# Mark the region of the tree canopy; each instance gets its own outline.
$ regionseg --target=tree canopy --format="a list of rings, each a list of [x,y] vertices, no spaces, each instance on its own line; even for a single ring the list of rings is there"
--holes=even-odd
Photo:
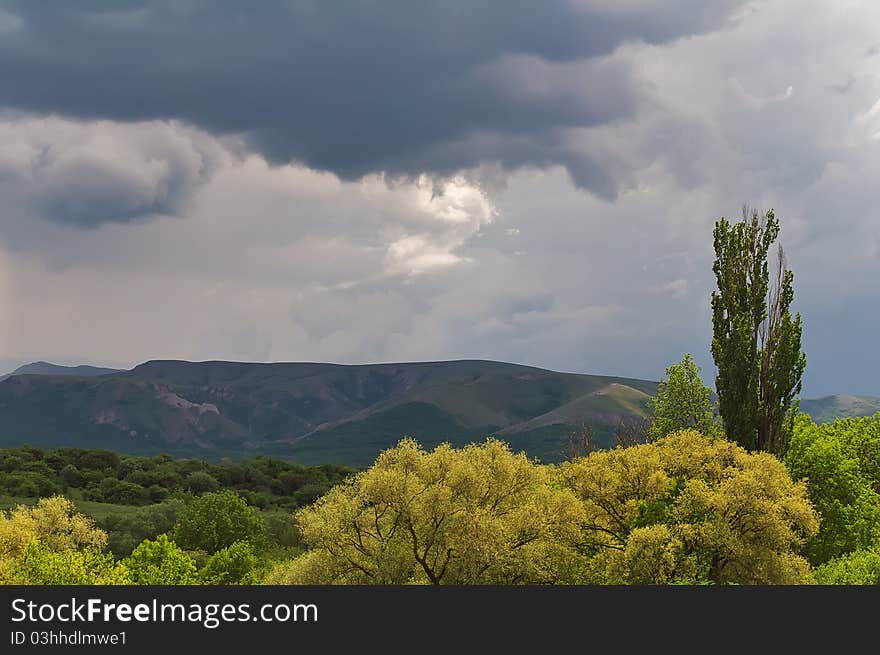
[[[649,439],[656,440],[680,430],[691,428],[707,436],[714,436],[721,431],[714,413],[710,390],[700,379],[700,369],[688,352],[679,363],[669,366],[666,370],[666,377],[660,381],[657,396],[649,400],[649,407],[654,414],[648,432]]]
[[[513,454],[505,443],[492,439],[457,450],[446,443],[427,453],[413,439],[404,439],[398,446],[382,453],[371,468],[337,487],[312,506],[299,511],[296,516],[304,539],[314,550],[273,575],[275,581],[321,584],[334,583],[380,584],[428,583],[433,584],[500,584],[560,582],[569,579],[576,559],[582,509],[572,492],[552,483],[549,470],[534,463],[523,454]]]
[[[795,422],[792,440],[785,461],[793,478],[806,480],[810,500],[823,518],[818,534],[808,541],[806,552],[812,563],[817,565],[852,551],[880,544],[880,435],[880,414],[870,417],[854,419],[843,419],[817,426],[806,414],[800,414]]]
[[[588,457],[564,465],[561,472],[566,484],[581,498],[586,514],[581,541],[588,560],[586,582],[606,584],[648,584],[681,583],[793,584],[809,581],[809,563],[797,553],[806,540],[818,531],[818,517],[807,497],[805,485],[793,482],[783,464],[768,453],[750,454],[736,444],[723,439],[707,437],[691,430],[672,434],[654,443],[591,453]]]
[[[807,497],[805,484],[792,482],[784,465],[769,453],[750,454],[736,444],[689,430],[671,434],[654,443],[596,452],[557,467],[538,465],[494,440],[458,450],[445,445],[427,453],[409,439],[381,455],[373,467],[330,492],[314,506],[298,511],[297,520],[311,552],[274,571],[267,582],[311,584],[403,584],[407,583],[466,584],[553,583],[620,584],[702,583],[791,584],[810,581],[810,565],[798,552],[818,528],[818,517]]]
[[[124,567],[119,566],[111,556],[101,553],[107,542],[107,535],[88,518],[76,512],[70,500],[60,496],[39,499],[34,507],[19,506],[7,512],[0,512],[0,582],[15,584],[125,584],[128,580]]]
[[[124,561],[134,584],[145,585],[178,585],[193,584],[197,582],[197,570],[193,558],[170,539],[168,535],[162,534],[154,540],[144,540]]]
[[[181,510],[174,531],[174,539],[184,548],[191,550],[200,550],[212,554],[239,541],[262,543],[265,538],[265,524],[261,515],[240,496],[232,490],[225,490],[205,494],[192,500]]]
[[[816,570],[814,576],[816,584],[827,585],[880,585],[880,546],[867,550],[857,550],[829,561]]]

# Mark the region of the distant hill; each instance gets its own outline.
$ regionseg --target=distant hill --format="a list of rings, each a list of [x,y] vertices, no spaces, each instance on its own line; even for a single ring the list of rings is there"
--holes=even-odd
[[[11,373],[0,376],[0,382],[13,375],[31,374],[40,375],[72,376],[89,377],[104,375],[121,372],[122,369],[96,367],[88,365],[68,366],[63,366],[41,361],[26,364],[16,369]]]
[[[800,404],[800,409],[810,415],[816,423],[829,422],[840,418],[870,416],[880,411],[880,397],[845,395],[833,395],[814,399],[803,399]]]
[[[560,373],[532,367],[482,360],[366,365],[341,365],[314,363],[279,363],[193,362],[150,361],[127,371],[93,375],[15,374],[0,383],[0,445],[105,447],[123,452],[171,454],[209,458],[263,454],[294,459],[306,463],[329,462],[361,466],[371,463],[379,451],[395,444],[404,435],[412,435],[429,447],[445,440],[460,445],[493,434],[547,462],[561,459],[570,433],[585,421],[594,425],[597,443],[608,446],[614,429],[622,420],[646,416],[645,401],[656,392],[656,382],[625,378]]]
[[[585,423],[593,426],[596,446],[610,446],[615,428],[624,422],[647,417],[646,400],[656,393],[657,382],[626,378],[562,373],[527,366],[480,360],[364,365],[285,363],[196,362],[156,360],[125,372],[88,366],[65,367],[39,362],[24,366],[0,382],[0,446],[16,446],[27,443],[33,446],[103,448],[138,454],[165,453],[216,460],[225,456],[237,458],[262,454],[296,460],[306,464],[329,463],[364,466],[406,434],[415,437],[428,448],[447,440],[458,446],[494,434],[545,462],[563,459],[570,435]],[[868,415],[880,410],[880,399],[860,396],[835,396],[803,400],[800,407],[820,422],[844,416]]]

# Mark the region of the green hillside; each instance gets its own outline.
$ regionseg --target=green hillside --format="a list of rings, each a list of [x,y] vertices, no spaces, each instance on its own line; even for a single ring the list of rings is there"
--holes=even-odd
[[[414,436],[428,447],[447,440],[458,446],[494,434],[545,462],[562,459],[570,434],[584,424],[592,425],[597,446],[611,445],[613,432],[623,422],[646,417],[646,402],[656,391],[656,382],[614,377],[561,373],[528,366],[479,360],[363,365],[288,363],[195,362],[156,360],[122,372],[69,366],[60,376],[56,366],[39,362],[22,369],[47,373],[14,374],[0,382],[0,446],[18,446],[104,448],[135,454],[167,453],[216,461],[224,457],[239,459],[260,454],[300,461],[307,464],[338,463],[361,467],[369,465],[380,451],[394,445],[403,436]],[[844,416],[864,416],[880,411],[880,399],[862,396],[834,396],[801,402],[801,408],[820,423]],[[72,375],[82,369],[89,375]]]
[[[645,415],[645,402],[656,389],[656,383],[634,379],[561,373],[526,366],[488,361],[458,361],[367,365],[342,365],[311,363],[271,363],[151,361],[128,371],[97,376],[15,375],[0,383],[0,445],[101,447],[129,453],[149,454],[161,452],[212,459],[262,454],[295,459],[307,463],[333,462],[361,466],[369,464],[380,450],[392,446],[404,435],[416,436],[427,445],[447,441],[460,445],[495,433],[547,462],[561,458],[569,434],[583,423],[594,424],[599,442],[609,444],[614,426],[624,419]]]
[[[810,415],[816,423],[830,422],[842,418],[871,416],[880,411],[880,398],[869,396],[839,395],[833,395],[820,398],[801,400],[800,409]]]

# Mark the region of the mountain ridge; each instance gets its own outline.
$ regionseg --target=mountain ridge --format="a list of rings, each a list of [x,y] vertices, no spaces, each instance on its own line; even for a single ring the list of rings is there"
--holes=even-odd
[[[50,375],[73,376],[88,377],[104,375],[114,373],[123,372],[125,369],[119,369],[100,367],[89,365],[77,365],[69,366],[59,365],[40,360],[20,366],[11,372],[0,376],[0,382],[14,375]]]
[[[364,466],[406,434],[420,440],[427,448],[446,440],[458,445],[495,435],[545,462],[562,459],[570,435],[586,423],[593,426],[596,445],[608,446],[620,424],[648,418],[647,400],[656,393],[658,383],[642,379],[561,372],[524,365],[477,359],[365,364],[306,362],[276,362],[258,363],[217,360],[200,361],[158,359],[144,362],[129,370],[48,366],[46,374],[27,372],[13,374],[0,382],[0,445],[68,446],[97,447],[143,454],[159,453],[214,459],[264,454],[312,463],[328,462]],[[880,398],[833,396],[802,401],[801,407],[819,421],[880,410]],[[74,375],[70,370],[85,370],[87,375]]]
[[[510,434],[532,454],[549,460],[559,458],[563,442],[576,424],[589,419],[598,423],[598,439],[608,441],[615,422],[647,410],[622,397],[621,391],[644,400],[656,387],[656,383],[630,378],[561,373],[535,367],[484,360],[464,360],[346,365],[315,362],[248,363],[219,361],[151,360],[129,370],[98,376],[15,375],[0,383],[0,443],[60,446],[85,443],[125,451],[163,451],[209,457],[263,453],[297,458],[304,462],[328,461],[361,465],[370,463],[377,453],[408,434],[429,445],[448,440],[458,444],[496,434]],[[527,435],[551,431],[557,436],[539,448],[532,447]],[[553,415],[557,409],[582,398],[579,411]]]

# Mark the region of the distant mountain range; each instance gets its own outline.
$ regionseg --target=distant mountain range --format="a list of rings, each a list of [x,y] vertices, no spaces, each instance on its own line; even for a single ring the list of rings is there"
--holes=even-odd
[[[64,366],[54,364],[42,361],[38,361],[21,366],[10,373],[0,376],[0,381],[4,380],[13,375],[27,374],[46,375],[90,377],[104,375],[114,373],[123,372],[123,369],[119,369],[96,367],[88,365]]]
[[[365,467],[379,451],[395,444],[403,435],[411,435],[428,447],[446,440],[459,445],[494,434],[543,461],[559,461],[565,454],[569,436],[585,423],[593,425],[597,445],[608,446],[618,425],[647,417],[646,402],[657,390],[657,382],[626,378],[562,373],[521,365],[479,360],[363,365],[308,363],[279,363],[195,362],[162,360],[146,362],[129,371],[88,367],[61,367],[41,362],[24,366],[0,381],[0,446],[22,445],[91,447],[146,454],[163,452],[215,460],[225,456],[236,458],[261,454],[293,459],[307,464],[329,462]],[[880,411],[880,398],[836,396],[802,402],[802,408],[819,420]]]
[[[880,411],[880,397],[847,395],[833,395],[820,398],[801,400],[800,409],[808,414],[818,423],[830,422],[840,418],[870,416]]]

